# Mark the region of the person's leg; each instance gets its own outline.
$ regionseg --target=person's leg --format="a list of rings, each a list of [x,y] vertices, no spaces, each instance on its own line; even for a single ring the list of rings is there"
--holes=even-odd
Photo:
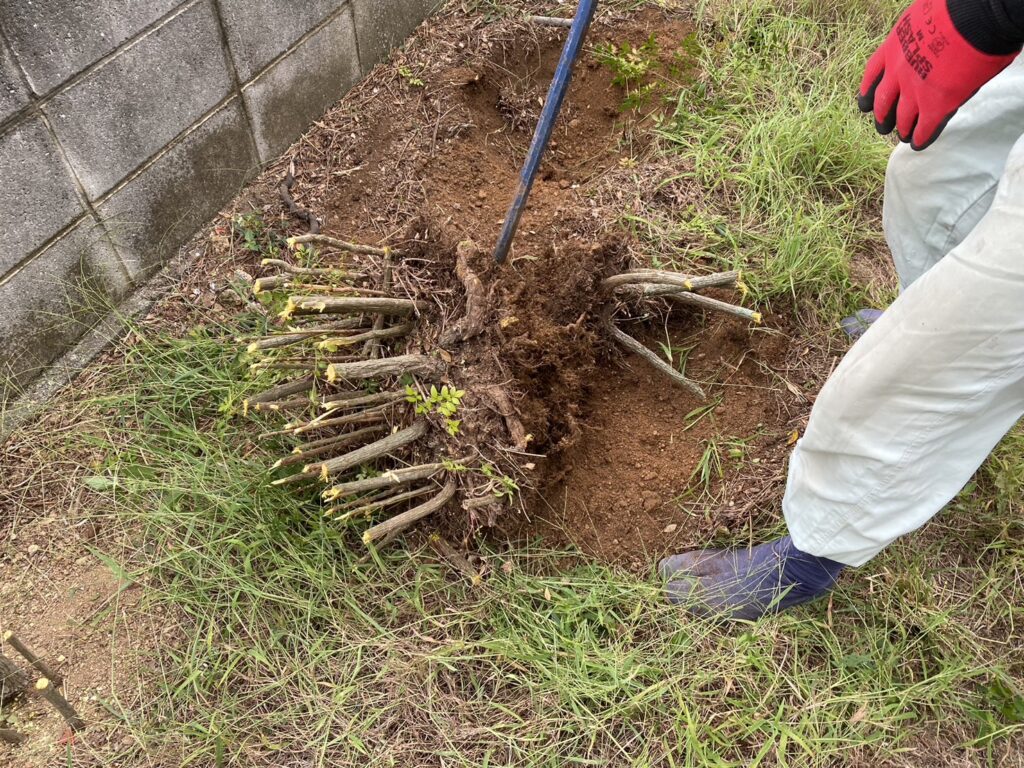
[[[962,242],[912,283],[845,357],[816,400],[806,432],[793,452],[783,507],[790,533],[798,549],[852,566],[862,565],[899,536],[917,528],[939,511],[963,486],[1000,439],[1024,413],[1024,167],[1024,139],[1017,140],[988,211]]]
[[[883,206],[883,226],[902,288],[906,288],[964,240],[988,210],[1011,149],[1024,131],[1024,58],[1019,58],[989,82],[959,110],[933,145],[924,151],[913,151],[908,144],[901,144],[894,150],[887,168]]]
[[[883,208],[883,226],[902,289],[906,288],[962,241],[977,224],[990,206],[1010,150],[1024,128],[1024,59],[1019,59],[989,82],[961,108],[936,142],[926,151],[915,151],[907,144],[901,144],[894,150],[887,167]],[[859,338],[882,314],[881,310],[867,307],[842,320],[839,327],[851,338]]]
[[[978,226],[978,231],[925,286],[898,299],[882,324],[854,348],[818,398],[807,432],[794,452],[783,510],[793,536],[741,551],[705,550],[669,557],[659,565],[671,599],[697,611],[749,618],[812,599],[832,587],[843,565],[860,565],[898,536],[921,525],[953,497],[1024,410],[1024,390],[1017,361],[1024,361],[1024,331],[1011,313],[1024,295],[1024,224],[1012,201],[1024,199],[1024,149],[1016,148],[1013,166],[1004,174],[1007,159],[1024,126],[1024,61],[1016,62],[955,116],[944,136],[923,154],[901,147],[893,156],[886,182],[885,227],[903,288],[908,289]],[[999,209],[988,216],[1001,175]]]

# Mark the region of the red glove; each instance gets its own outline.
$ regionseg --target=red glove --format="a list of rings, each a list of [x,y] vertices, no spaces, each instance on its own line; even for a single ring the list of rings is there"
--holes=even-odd
[[[956,111],[983,85],[1008,65],[1020,51],[1021,33],[1002,10],[999,0],[916,0],[904,13],[881,46],[868,61],[858,96],[859,109],[864,112],[874,112],[878,133],[887,134],[895,127],[901,140],[916,150],[924,149],[934,141]]]

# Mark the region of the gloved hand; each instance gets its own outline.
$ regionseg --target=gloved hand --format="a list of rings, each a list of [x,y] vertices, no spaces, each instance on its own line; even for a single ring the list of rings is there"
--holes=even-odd
[[[1023,41],[1024,4],[1017,0],[916,0],[903,14],[890,34],[868,62],[860,88],[858,102],[861,112],[874,112],[877,131],[887,135],[895,127],[901,140],[916,150],[924,149],[934,141],[957,110],[983,85],[1008,65],[1020,50]]]

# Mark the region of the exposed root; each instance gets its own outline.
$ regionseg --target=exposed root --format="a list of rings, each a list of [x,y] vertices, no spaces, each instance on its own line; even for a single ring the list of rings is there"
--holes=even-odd
[[[279,187],[279,194],[282,200],[286,205],[290,214],[295,216],[307,224],[309,232],[314,234],[320,232],[320,221],[312,212],[296,204],[291,194],[291,190],[295,183],[295,164],[293,159],[290,163],[284,180]]]
[[[530,438],[507,393],[501,386],[492,385],[481,389],[480,394],[503,418],[512,440],[513,446],[519,451],[523,451],[527,448]]]
[[[681,303],[732,314],[758,324],[762,323],[762,316],[759,312],[718,300],[713,298],[690,292],[673,292],[661,294],[667,298]]]
[[[471,239],[459,243],[457,247],[456,274],[463,286],[465,293],[465,314],[441,338],[441,346],[449,346],[455,343],[465,341],[479,334],[484,330],[486,318],[486,294],[480,278],[469,266],[469,258],[478,252],[478,247]]]
[[[446,561],[454,568],[465,576],[474,587],[482,583],[482,576],[463,554],[459,552],[443,537],[435,533],[430,536],[429,542],[432,548]]]

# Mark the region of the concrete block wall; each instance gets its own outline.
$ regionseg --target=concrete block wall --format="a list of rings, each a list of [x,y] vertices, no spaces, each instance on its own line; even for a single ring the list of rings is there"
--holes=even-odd
[[[0,407],[10,401],[147,280],[265,164],[276,158],[325,110],[412,32],[439,0],[0,0]]]

